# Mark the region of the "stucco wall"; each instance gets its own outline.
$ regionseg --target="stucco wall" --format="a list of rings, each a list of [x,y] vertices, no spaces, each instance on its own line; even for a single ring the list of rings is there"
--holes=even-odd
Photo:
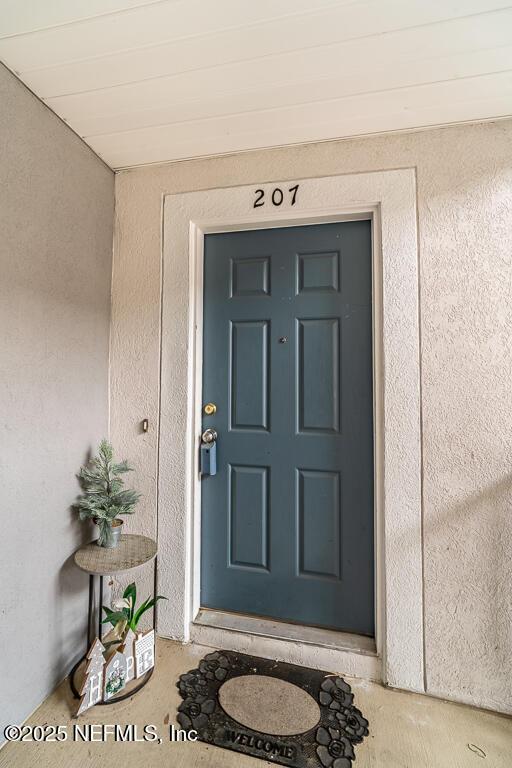
[[[433,694],[512,713],[512,521],[512,432],[510,425],[512,406],[512,255],[512,120],[492,123],[285,148],[125,171],[116,176],[116,223],[113,291],[111,369],[111,434],[115,444],[138,468],[133,482],[145,494],[137,516],[130,520],[131,529],[155,535],[157,526],[156,497],[158,440],[162,195],[168,193],[290,179],[415,166],[417,174],[420,261],[425,627],[426,689]],[[151,430],[143,436],[139,431],[139,420],[148,416]],[[168,472],[173,473],[173,456],[168,456]],[[182,400],[172,405],[181,410]]]
[[[90,533],[69,508],[79,491],[75,473],[108,428],[108,368],[114,181],[112,172],[54,115],[15,78],[0,65],[0,505],[1,528],[0,563],[0,722],[20,723],[68,672],[74,659],[84,651],[87,604],[87,576],[73,567],[69,556]]]

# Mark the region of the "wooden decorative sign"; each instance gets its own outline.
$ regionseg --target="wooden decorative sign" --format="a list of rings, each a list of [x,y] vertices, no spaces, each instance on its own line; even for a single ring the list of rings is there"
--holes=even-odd
[[[122,647],[122,650],[125,655],[127,664],[126,677],[126,684],[135,678],[135,663],[134,644],[136,637],[135,633],[129,628]]]
[[[151,630],[146,633],[138,635],[134,643],[135,651],[134,651],[136,667],[136,673],[137,679],[154,666],[154,657],[155,635],[154,630]]]
[[[105,649],[100,640],[96,638],[88,651],[85,672],[84,682],[80,691],[81,699],[79,707],[77,712],[77,716],[101,700],[103,694],[102,690],[103,672],[105,661],[103,654]]]
[[[104,701],[108,700],[120,692],[126,686],[127,670],[127,661],[125,656],[121,651],[116,651],[109,661],[105,664],[104,673]]]
[[[105,649],[98,637],[94,640],[87,654],[84,680],[80,692],[81,698],[76,717],[100,701],[109,701],[124,689],[127,683],[136,678],[140,678],[154,667],[155,657],[154,651],[155,645],[155,634],[153,630],[135,635],[130,629],[126,636],[124,644],[105,658]]]

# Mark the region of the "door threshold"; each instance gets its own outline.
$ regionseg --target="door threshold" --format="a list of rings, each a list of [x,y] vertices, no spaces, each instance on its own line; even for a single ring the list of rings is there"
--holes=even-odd
[[[314,646],[321,648],[347,652],[377,657],[376,643],[374,638],[335,630],[303,625],[282,622],[270,619],[204,608],[200,608],[193,625],[235,632],[289,642]]]

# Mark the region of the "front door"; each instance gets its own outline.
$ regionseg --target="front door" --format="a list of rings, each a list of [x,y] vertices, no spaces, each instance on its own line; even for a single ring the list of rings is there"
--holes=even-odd
[[[201,606],[364,634],[374,635],[374,550],[371,221],[349,222],[205,235],[204,262],[203,403],[215,403],[216,413],[203,416],[203,427],[217,430],[217,475],[202,478],[201,549]]]

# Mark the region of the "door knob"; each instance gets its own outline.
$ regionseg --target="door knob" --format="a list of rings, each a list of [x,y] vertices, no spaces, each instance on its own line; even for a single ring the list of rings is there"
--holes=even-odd
[[[202,433],[201,437],[201,441],[206,444],[215,442],[217,439],[217,434],[216,430],[212,428],[208,428]]]
[[[201,475],[208,475],[212,476],[216,475],[217,470],[216,466],[217,434],[216,429],[208,428],[201,434],[200,457],[200,467]]]

